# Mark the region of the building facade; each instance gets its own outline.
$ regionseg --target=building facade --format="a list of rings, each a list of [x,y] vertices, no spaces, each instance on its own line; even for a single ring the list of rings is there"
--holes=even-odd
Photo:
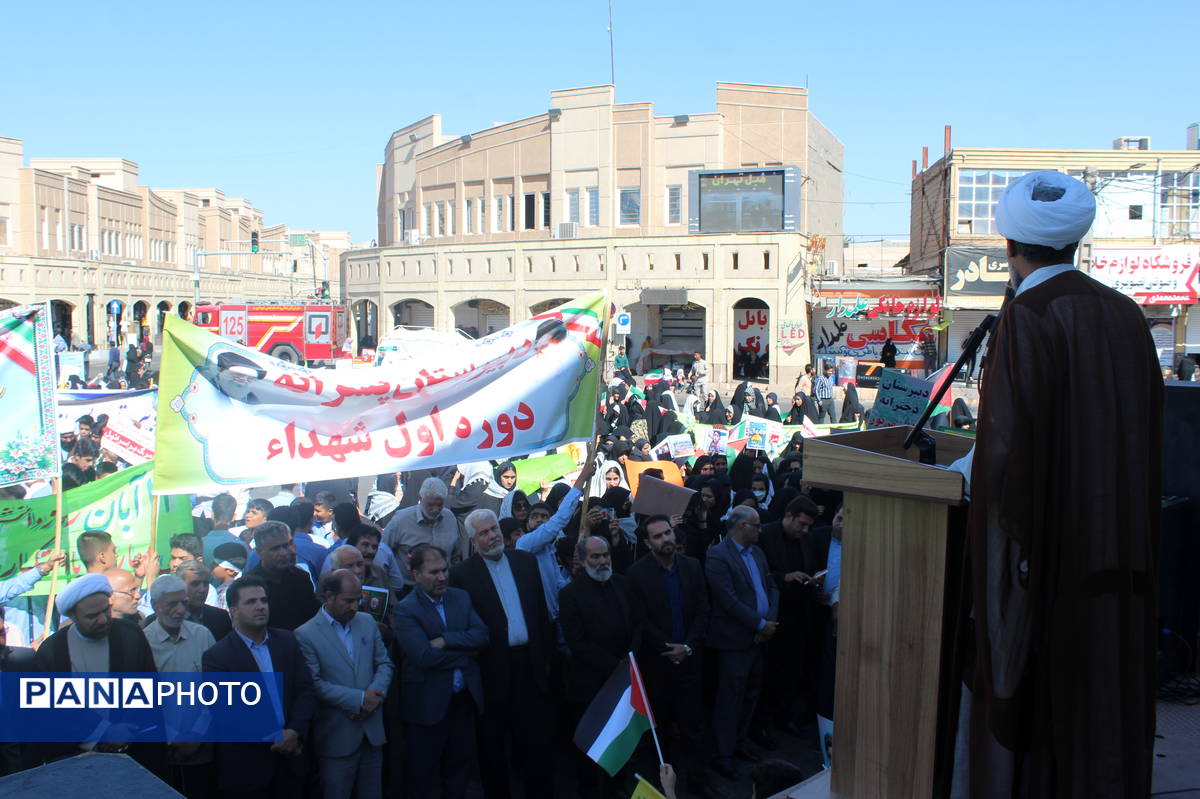
[[[208,303],[241,299],[283,300],[314,294],[322,284],[332,284],[333,297],[338,295],[336,258],[350,245],[347,232],[291,231],[282,225],[264,229],[262,212],[243,198],[228,198],[218,189],[154,189],[138,184],[138,164],[125,159],[31,159],[26,167],[21,140],[0,137],[0,308],[50,299],[57,329],[74,342],[102,347],[112,340],[121,343],[145,330],[157,337],[169,312],[188,318],[195,301],[198,275],[200,300]],[[251,232],[260,232],[260,254],[250,254]]]
[[[808,359],[808,302],[813,266],[830,256],[823,242],[841,242],[843,145],[810,113],[807,90],[801,88],[718,83],[715,112],[657,117],[649,103],[616,104],[612,86],[554,91],[546,112],[462,136],[445,135],[437,114],[393,132],[378,171],[378,246],[344,253],[341,275],[354,310],[358,337],[379,338],[397,324],[457,328],[479,337],[567,299],[601,290],[632,317],[629,352],[643,370],[690,360],[689,351],[704,352],[717,381],[731,380],[740,363],[753,359],[756,369],[775,380],[791,380]]]
[[[939,276],[946,311],[943,318],[953,318],[940,339],[944,360],[956,359],[966,336],[988,313],[999,309],[1008,277],[1004,240],[995,228],[995,207],[1007,184],[1033,170],[1058,170],[1085,181],[1097,198],[1097,217],[1092,229],[1081,243],[1076,259],[1080,268],[1135,299],[1144,309],[1164,367],[1173,367],[1185,353],[1200,353],[1200,310],[1196,309],[1200,266],[1200,155],[1193,126],[1189,131],[1188,150],[1153,150],[1147,137],[1119,137],[1108,150],[1089,149],[1071,150],[950,148],[941,159],[914,175],[911,212],[911,268],[914,273]]]

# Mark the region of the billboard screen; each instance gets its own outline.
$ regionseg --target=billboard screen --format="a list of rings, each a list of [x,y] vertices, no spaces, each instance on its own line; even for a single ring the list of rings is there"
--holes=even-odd
[[[784,169],[774,170],[752,170],[733,172],[699,173],[699,232],[706,233],[773,231],[784,231]]]

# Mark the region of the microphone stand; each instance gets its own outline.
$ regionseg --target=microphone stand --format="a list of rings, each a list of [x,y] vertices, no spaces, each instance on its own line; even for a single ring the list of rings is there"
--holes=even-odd
[[[930,398],[930,402],[902,446],[906,450],[917,444],[919,451],[919,463],[936,465],[936,441],[924,429],[934,410],[966,363],[976,354],[997,319],[996,314],[988,314],[979,326],[972,331],[958,359],[947,378],[935,394]]]

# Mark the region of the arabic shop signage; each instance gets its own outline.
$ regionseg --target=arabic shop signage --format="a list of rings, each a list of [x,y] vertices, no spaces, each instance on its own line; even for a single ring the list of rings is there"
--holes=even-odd
[[[910,319],[928,320],[937,316],[942,308],[942,303],[937,296],[924,295],[916,298],[903,298],[895,296],[882,296],[878,300],[863,298],[860,294],[852,301],[844,297],[829,300],[833,303],[825,315],[826,319],[846,318],[851,319],[875,319],[881,316],[892,316]]]
[[[798,348],[808,344],[808,329],[804,321],[784,320],[778,324],[778,344],[787,354]]]
[[[1002,248],[951,247],[946,250],[946,292],[952,294],[974,296],[1003,297],[1009,278],[1009,268],[1006,251]]]
[[[860,320],[814,319],[813,330],[813,343],[816,355],[856,358],[861,361],[879,361],[884,343],[890,338],[897,349],[897,366],[921,365],[920,343],[921,331],[929,328],[927,320]]]
[[[734,309],[735,333],[735,346],[738,352],[750,353],[755,356],[767,353],[769,342],[769,310],[765,308]]]
[[[1198,272],[1200,268],[1200,245],[1165,245],[1160,247],[1139,247],[1093,248],[1091,270],[1092,277],[1145,305],[1194,304],[1198,299]]]

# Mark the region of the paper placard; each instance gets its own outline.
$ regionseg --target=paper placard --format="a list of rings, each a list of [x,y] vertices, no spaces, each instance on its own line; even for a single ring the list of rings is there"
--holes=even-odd
[[[628,460],[625,465],[626,473],[631,493],[635,497],[637,496],[640,477],[643,472],[649,469],[658,469],[662,471],[665,480],[681,487],[684,481],[679,467],[672,461],[664,461],[660,460],[643,462]]]
[[[908,375],[896,370],[884,369],[876,400],[871,412],[868,427],[873,428],[915,424],[928,404],[933,386],[928,381]]]
[[[649,476],[640,480],[640,488],[634,501],[632,509],[635,514],[655,515],[660,514],[670,517],[684,512],[697,491]]]

